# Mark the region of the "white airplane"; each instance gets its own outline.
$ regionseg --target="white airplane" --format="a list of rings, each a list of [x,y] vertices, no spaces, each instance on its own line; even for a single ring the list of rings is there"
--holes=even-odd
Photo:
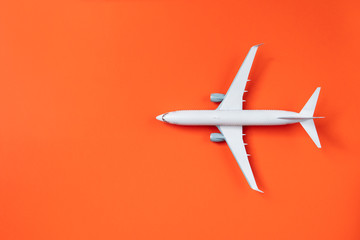
[[[214,142],[219,142],[226,141],[251,188],[257,191],[262,192],[257,186],[248,158],[245,147],[246,144],[243,140],[243,126],[258,125],[282,125],[295,123],[299,122],[319,149],[321,147],[313,119],[322,117],[315,117],[313,116],[320,90],[319,86],[299,113],[289,111],[277,110],[243,110],[243,96],[246,91],[245,87],[248,80],[248,76],[258,47],[263,44],[252,46],[239,70],[226,94],[226,95],[217,93],[211,94],[210,101],[217,102],[221,102],[216,110],[186,110],[170,112],[159,115],[156,119],[167,123],[181,125],[191,125],[216,126],[221,133],[211,133],[210,140]]]

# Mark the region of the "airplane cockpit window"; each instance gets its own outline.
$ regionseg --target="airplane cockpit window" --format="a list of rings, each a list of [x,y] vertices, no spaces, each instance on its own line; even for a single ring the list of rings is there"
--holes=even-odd
[[[165,120],[165,116],[169,113],[166,113],[162,115],[162,119],[164,122],[168,122]]]

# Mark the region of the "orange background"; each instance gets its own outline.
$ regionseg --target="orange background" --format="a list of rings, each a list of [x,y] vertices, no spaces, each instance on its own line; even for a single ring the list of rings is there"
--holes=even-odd
[[[45,1],[0,1],[0,239],[285,239],[360,239],[359,84],[359,6],[352,1],[196,1],[94,0]],[[315,115],[327,118],[315,121],[323,149],[317,149],[300,125],[272,127],[249,127],[245,129],[247,148],[258,185],[266,193],[260,194],[250,189],[226,144],[214,144],[209,141],[209,134],[218,130],[214,127],[185,127],[168,125],[155,120],[156,115],[169,111],[183,109],[214,109],[217,105],[209,101],[209,93],[226,91],[251,46],[262,42],[266,44],[260,47],[253,66],[246,96],[245,109],[280,109],[300,111],[317,86],[322,87]]]

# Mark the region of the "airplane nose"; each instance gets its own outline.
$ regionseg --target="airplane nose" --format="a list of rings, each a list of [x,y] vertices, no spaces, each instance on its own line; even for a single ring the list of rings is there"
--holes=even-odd
[[[155,118],[158,120],[163,122],[163,115],[165,114],[160,114],[162,115],[159,115]]]

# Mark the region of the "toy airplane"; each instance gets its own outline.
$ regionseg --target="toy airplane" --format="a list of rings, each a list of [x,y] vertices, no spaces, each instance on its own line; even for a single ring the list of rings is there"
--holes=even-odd
[[[282,125],[295,123],[299,122],[319,149],[321,147],[313,119],[323,117],[315,117],[313,116],[320,90],[319,86],[299,113],[289,111],[275,110],[243,110],[243,96],[246,91],[245,88],[250,70],[257,50],[261,44],[252,47],[250,50],[226,94],[226,95],[217,93],[211,94],[210,101],[217,102],[221,102],[216,110],[187,110],[170,112],[157,116],[156,119],[167,123],[181,125],[212,125],[217,127],[221,133],[211,133],[210,140],[214,142],[219,142],[226,141],[251,188],[257,191],[262,192],[257,185],[250,165],[248,159],[243,138],[243,126],[256,125]]]

